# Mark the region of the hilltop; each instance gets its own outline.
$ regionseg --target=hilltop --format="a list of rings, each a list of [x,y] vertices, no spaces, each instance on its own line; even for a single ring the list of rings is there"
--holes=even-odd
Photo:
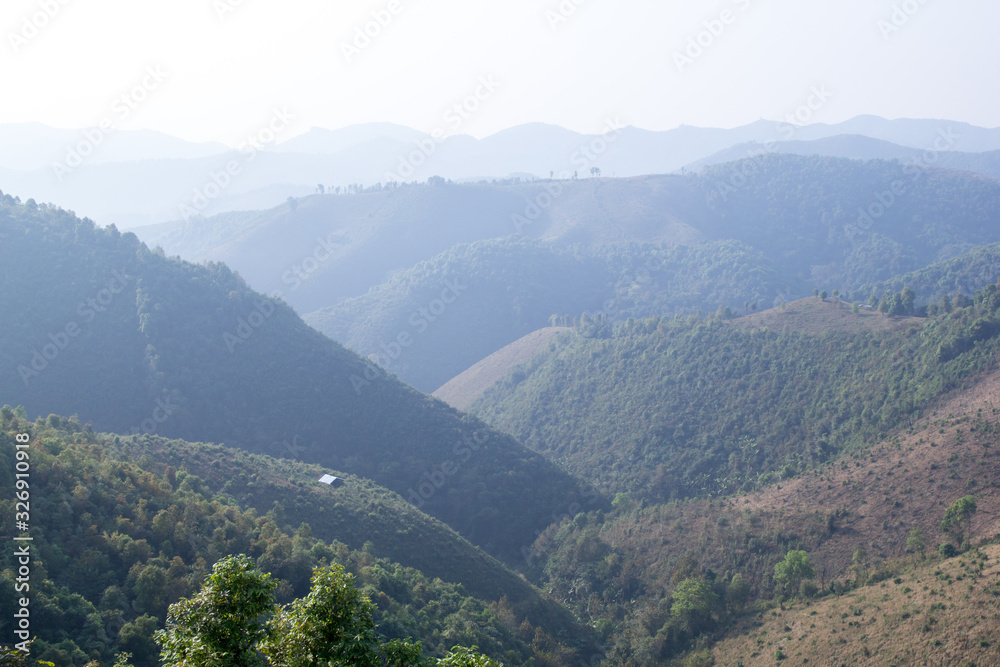
[[[784,303],[777,307],[731,320],[733,326],[743,329],[766,329],[804,333],[817,335],[829,332],[838,332],[850,334],[886,332],[922,327],[926,319],[910,316],[889,317],[866,304],[856,313],[852,312],[852,304],[836,299],[822,299],[818,297],[808,297]]]

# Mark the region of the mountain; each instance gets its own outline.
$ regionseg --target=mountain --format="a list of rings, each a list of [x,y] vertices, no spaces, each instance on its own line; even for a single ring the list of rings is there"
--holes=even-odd
[[[433,395],[457,409],[466,410],[478,400],[487,389],[511,373],[516,366],[527,362],[538,353],[554,343],[555,339],[562,334],[572,331],[571,327],[549,327],[532,332],[508,345],[475,364],[436,390]]]
[[[0,278],[5,288],[0,296],[0,394],[7,403],[24,405],[29,415],[76,414],[104,432],[155,433],[192,440],[222,443],[252,451],[317,463],[384,485],[451,526],[472,542],[503,559],[514,560],[538,530],[580,503],[599,505],[604,502],[566,473],[511,438],[416,391],[305,325],[284,302],[253,292],[223,264],[193,266],[150,251],[132,234],[99,228],[64,211],[30,201],[20,206],[7,194],[0,209]]]
[[[902,317],[908,297],[896,295],[886,307],[895,317],[875,312],[849,312],[846,304],[816,298],[738,320],[687,318],[635,320],[613,328],[600,322],[581,323],[576,339],[539,356],[488,390],[469,410],[612,494],[625,493],[653,501],[745,491],[856,451],[921,414],[944,389],[966,382],[971,371],[992,368],[1000,341],[997,284],[991,284],[973,301],[956,298],[947,311],[930,318]],[[813,309],[806,321],[824,317],[822,327],[801,329],[796,310]],[[886,349],[898,362],[886,364]]]
[[[37,124],[0,125],[0,188],[77,211],[87,216],[126,228],[174,220],[183,204],[204,216],[249,208],[268,208],[317,190],[318,184],[334,192],[361,184],[369,187],[390,182],[423,182],[436,175],[456,182],[520,177],[524,180],[557,176],[562,179],[587,176],[594,167],[607,176],[624,177],[678,172],[687,166],[741,144],[772,145],[781,152],[786,142],[810,142],[854,134],[923,153],[929,150],[961,151],[938,165],[997,175],[996,157],[982,159],[979,153],[1000,150],[1000,131],[943,120],[888,120],[866,115],[843,123],[800,126],[781,121],[759,121],[733,130],[684,126],[665,131],[651,131],[627,126],[621,119],[608,118],[585,134],[538,123],[514,127],[482,139],[452,134],[450,126],[435,129],[431,134],[388,123],[374,123],[333,130],[315,128],[291,138],[284,132],[259,134],[235,152],[219,144],[195,144],[148,131],[113,131],[89,148],[82,165],[57,175],[51,164],[67,160],[71,148],[86,140],[85,130],[58,130]],[[222,173],[233,160],[241,172],[217,193],[211,175]],[[208,191],[204,207],[192,208],[192,200]],[[814,149],[842,156],[840,150],[819,145]],[[728,153],[727,160],[747,156],[739,150]],[[128,165],[124,171],[108,163]]]
[[[570,322],[587,312],[616,320],[678,312],[713,311],[720,307],[738,307],[770,298],[788,283],[759,254],[737,242],[708,242],[691,248],[654,245],[611,245],[588,251],[565,251],[532,241],[493,240],[460,245],[407,271],[399,272],[364,295],[304,316],[310,325],[361,354],[370,355],[382,366],[419,389],[431,392],[481,359],[551,321]],[[402,347],[396,340],[404,336]]]
[[[71,151],[78,150],[81,143],[92,144],[95,150],[86,158],[94,163],[174,159],[197,159],[220,154],[230,150],[224,144],[209,142],[197,143],[183,140],[153,130],[126,130],[93,128],[75,129],[57,129],[35,122],[0,124],[0,169],[24,171],[51,170],[52,162],[64,162]]]
[[[996,179],[1000,179],[1000,151],[972,152],[947,151],[930,153],[934,160],[930,160],[925,148],[912,148],[860,135],[840,135],[810,141],[800,140],[786,141],[770,144],[752,142],[735,145],[717,153],[687,165],[685,169],[689,171],[699,171],[706,166],[734,161],[767,153],[789,154],[806,156],[817,155],[862,160],[894,160],[919,165],[975,172]]]
[[[1,506],[14,506],[15,434],[28,434],[31,469],[31,616],[35,658],[81,667],[93,657],[110,662],[115,651],[130,651],[137,667],[159,665],[151,632],[163,626],[166,606],[194,592],[213,564],[226,555],[246,553],[279,582],[278,597],[283,602],[308,590],[311,569],[332,563],[342,564],[377,603],[376,620],[386,638],[416,638],[428,653],[440,655],[457,643],[468,643],[512,664],[558,656],[565,665],[591,650],[587,632],[566,611],[446,527],[409,506],[404,500],[365,480],[351,479],[336,489],[318,483],[319,468],[219,447],[148,437],[95,434],[76,420],[53,416],[31,423],[6,406],[0,416],[0,457],[5,461]],[[18,607],[12,573],[4,571],[0,591],[0,630],[13,636],[12,618]],[[12,526],[3,530],[10,539]]]
[[[994,616],[984,627],[980,601],[992,597],[995,579],[977,576],[978,546],[992,554],[997,543],[1000,477],[997,455],[1000,382],[995,344],[976,344],[963,362],[959,380],[946,382],[924,410],[901,421],[900,426],[826,463],[814,461],[775,477],[758,490],[656,505],[633,491],[616,494],[613,512],[591,512],[547,529],[534,543],[526,559],[528,575],[608,637],[607,665],[713,664],[698,649],[713,650],[717,664],[735,664],[734,653],[751,664],[773,659],[776,648],[816,661],[814,650],[828,640],[822,628],[835,628],[837,646],[843,633],[845,656],[851,651],[879,653],[881,665],[893,658],[886,647],[918,654],[931,642],[949,638],[947,623],[935,624],[945,609],[958,628],[972,624],[991,632]],[[802,577],[805,583],[779,581],[776,566],[792,551],[805,551],[813,572]],[[871,342],[893,364],[919,366],[927,361],[898,347],[889,336],[872,329]],[[978,507],[957,532],[942,525],[949,508],[960,498],[973,495]],[[908,620],[903,615],[884,617],[903,595],[911,616],[922,619],[915,634],[881,631]],[[769,620],[801,616],[785,613],[790,606],[805,610],[810,626],[797,626],[790,643],[784,621],[772,632]],[[940,551],[967,550],[958,565],[974,568],[951,580],[942,575],[952,564],[936,555]],[[937,578],[936,591],[909,583],[929,574]],[[567,456],[588,443],[580,436],[559,456]],[[604,465],[596,472],[612,479],[621,472]],[[932,650],[953,654],[967,646],[962,643]],[[682,418],[700,422],[695,402]],[[848,392],[864,391],[865,379],[849,385]],[[862,622],[850,606],[865,602]],[[592,379],[613,386],[618,382],[603,374]],[[843,609],[833,619],[820,614],[829,608]],[[776,409],[773,404],[759,403],[761,415]],[[810,410],[824,410],[828,405],[809,400]],[[816,366],[814,382],[830,371]],[[967,323],[970,307],[954,315]],[[748,403],[757,403],[757,394],[747,393]],[[872,410],[877,402],[865,401],[864,410]],[[923,335],[933,336],[929,322]],[[884,605],[876,618],[874,606]]]

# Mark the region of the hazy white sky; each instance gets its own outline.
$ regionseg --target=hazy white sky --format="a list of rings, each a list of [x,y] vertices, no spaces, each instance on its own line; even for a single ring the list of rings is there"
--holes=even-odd
[[[991,127],[1000,126],[1000,38],[1000,3],[977,0],[685,0],[368,0],[349,2],[306,0],[5,0],[0,5],[0,70],[4,83],[0,122],[37,121],[59,127],[92,126],[107,118],[123,129],[152,128],[188,139],[239,143],[246,134],[267,124],[275,108],[285,108],[296,117],[289,136],[315,126],[334,128],[369,121],[391,121],[427,131],[456,128],[444,119],[453,105],[479,92],[457,131],[482,137],[516,124],[540,120],[583,132],[598,132],[610,115],[641,128],[659,130],[688,125],[732,127],[763,118],[778,119],[807,101],[811,87],[825,87],[833,95],[809,120],[834,123],[865,113],[889,117],[946,118]],[[367,45],[355,33],[367,26],[372,34]],[[491,79],[499,85],[493,91],[477,82]]]

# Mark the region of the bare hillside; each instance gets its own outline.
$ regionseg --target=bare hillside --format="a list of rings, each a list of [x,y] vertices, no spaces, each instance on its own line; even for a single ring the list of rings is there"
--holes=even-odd
[[[569,327],[548,327],[533,332],[506,346],[477,363],[436,390],[433,395],[459,410],[465,410],[470,406],[490,387],[509,373],[516,366],[526,362],[551,342],[557,336],[573,329]]]

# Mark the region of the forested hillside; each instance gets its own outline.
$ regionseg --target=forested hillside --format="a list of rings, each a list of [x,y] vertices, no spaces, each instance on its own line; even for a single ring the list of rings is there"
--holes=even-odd
[[[588,321],[580,326],[583,334],[516,371],[487,392],[471,411],[609,492],[627,492],[656,501],[752,489],[827,461],[872,442],[913,419],[943,390],[966,383],[972,373],[994,367],[1000,346],[1000,299],[995,283],[970,298],[950,299],[940,314],[928,319],[914,318],[905,326],[871,330],[859,324],[865,317],[888,318],[889,314],[849,313],[860,326],[816,333],[779,329],[780,308],[764,328],[735,326],[719,316],[636,320],[614,327]],[[829,309],[847,309],[846,304],[830,301]]]
[[[591,512],[551,527],[535,543],[524,562],[534,579],[592,623],[609,640],[607,665],[713,664],[698,650],[726,637],[714,664],[733,665],[731,646],[755,645],[740,657],[773,660],[777,647],[809,657],[812,640],[826,636],[810,626],[795,634],[796,641],[757,630],[790,606],[824,604],[849,609],[859,598],[905,605],[915,618],[940,618],[938,603],[948,601],[949,617],[958,625],[995,633],[1000,617],[983,611],[980,601],[990,598],[997,579],[947,580],[936,591],[903,583],[922,576],[920,564],[937,562],[969,549],[964,561],[976,563],[975,546],[995,543],[1000,535],[1000,393],[1000,370],[995,369],[932,402],[925,416],[890,434],[887,439],[754,492],[654,505],[625,492],[616,497],[613,513]],[[890,655],[919,653],[931,640],[957,641],[953,632],[932,622],[918,634],[895,637]],[[833,625],[838,634],[846,630],[847,651],[885,655],[881,636],[857,631],[860,619],[853,618],[853,624]],[[826,619],[810,618],[810,622],[831,629]],[[876,618],[869,612],[864,620],[866,628]],[[810,641],[801,646],[797,638],[804,635]],[[952,642],[941,654],[960,645]]]
[[[365,295],[305,316],[307,323],[362,354],[374,355],[380,365],[421,390],[433,391],[477,361],[526,334],[555,321],[569,323],[585,312],[602,312],[610,319],[716,309],[721,305],[741,310],[749,304],[772,299],[787,283],[758,253],[738,242],[713,242],[691,247],[670,247],[650,244],[601,247],[598,251],[564,251],[536,242],[520,240],[493,240],[458,246],[407,271],[400,272]],[[405,346],[396,342],[402,335]]]
[[[108,665],[117,651],[132,652],[135,667],[157,666],[159,651],[151,636],[163,624],[168,605],[194,593],[215,562],[229,554],[246,554],[278,580],[277,599],[281,603],[306,594],[312,568],[338,563],[355,575],[363,592],[375,601],[378,630],[387,639],[415,638],[429,655],[442,655],[454,645],[474,646],[509,664],[574,664],[591,649],[587,632],[565,611],[437,522],[408,507],[400,498],[359,479],[337,489],[318,484],[316,468],[215,447],[145,437],[97,435],[76,420],[53,416],[31,423],[6,406],[0,415],[1,509],[14,516],[14,433],[30,433],[31,599],[31,629],[37,636],[34,657],[65,667],[97,659]],[[0,633],[12,637],[11,619],[16,608],[11,523],[5,523],[0,592]]]
[[[0,298],[0,394],[5,402],[24,405],[29,415],[76,414],[102,431],[149,433],[223,443],[253,451],[324,464],[353,476],[367,477],[396,492],[494,554],[512,559],[553,517],[584,501],[585,492],[574,479],[513,439],[414,390],[306,326],[285,303],[253,292],[224,265],[193,266],[151,252],[132,235],[98,227],[67,212],[29,202],[21,206],[6,195],[0,209],[0,278],[5,286]]]

